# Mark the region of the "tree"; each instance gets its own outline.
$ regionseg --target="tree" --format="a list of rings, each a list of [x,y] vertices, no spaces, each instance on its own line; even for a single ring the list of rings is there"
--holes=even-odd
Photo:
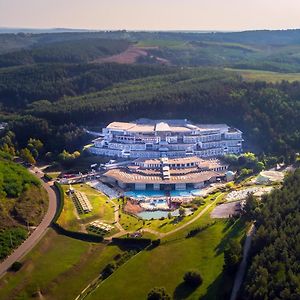
[[[172,216],[171,212],[168,212],[168,219],[171,219],[172,217]]]
[[[32,154],[31,153],[28,148],[23,148],[25,149],[21,149],[20,153],[20,157],[26,162],[30,164],[33,164],[33,166],[36,162]]]
[[[224,254],[224,270],[229,271],[227,272],[235,271],[241,259],[242,255],[242,248],[240,242],[236,240],[232,239],[229,242],[227,249],[225,249]]]
[[[179,209],[179,213],[180,217],[184,217],[185,215],[185,209],[181,207]]]
[[[203,281],[202,277],[199,271],[195,270],[191,270],[187,272],[186,272],[183,278],[185,283],[190,286],[195,288],[201,285]]]
[[[169,294],[166,291],[164,287],[154,287],[148,294],[147,299],[150,300],[170,300],[171,298]]]

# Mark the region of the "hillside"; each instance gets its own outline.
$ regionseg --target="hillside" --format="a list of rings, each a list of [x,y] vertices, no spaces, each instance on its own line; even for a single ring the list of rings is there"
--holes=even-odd
[[[118,84],[99,92],[85,95],[81,97],[69,97],[58,101],[53,104],[44,101],[36,102],[29,106],[26,112],[39,118],[43,118],[55,124],[61,124],[61,121],[88,125],[115,120],[132,120],[140,117],[159,118],[186,118],[200,122],[227,123],[237,127],[244,131],[247,139],[259,145],[266,152],[286,154],[292,149],[299,149],[299,104],[297,100],[300,93],[300,85],[296,83],[287,83],[275,85],[263,83],[252,83],[244,82],[233,73],[214,69],[199,68],[182,70],[172,74],[154,76]]]
[[[300,72],[300,66],[299,54],[300,50],[300,30],[270,31],[260,31],[228,32],[213,32],[209,33],[197,32],[129,32],[125,31],[97,32],[70,32],[34,34],[30,33],[8,34],[0,34],[0,66],[4,67],[25,64],[48,62],[88,62],[97,59],[101,62],[104,57],[109,57],[126,51],[129,45],[135,44],[139,47],[146,47],[136,62],[151,64],[159,64],[163,62],[168,62],[175,65],[186,66],[215,66],[245,69],[256,69],[283,72]],[[118,55],[113,61],[119,62]]]
[[[48,203],[46,192],[42,188],[40,182],[23,167],[7,159],[3,158],[3,154],[1,152],[0,165],[0,242],[0,261],[9,254],[11,250],[17,246],[28,236],[27,226],[37,226],[42,219],[47,209]]]

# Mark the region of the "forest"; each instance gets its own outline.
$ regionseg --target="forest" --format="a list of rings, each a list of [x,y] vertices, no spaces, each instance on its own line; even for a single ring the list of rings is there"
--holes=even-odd
[[[300,111],[298,98],[300,94],[300,83],[267,84],[262,82],[252,83],[245,82],[232,73],[214,69],[189,69],[170,74],[154,76],[118,84],[99,92],[77,97],[66,97],[52,104],[46,101],[37,101],[28,106],[26,113],[38,118],[45,119],[52,124],[61,125],[66,122],[87,125],[105,123],[116,119],[131,120],[139,117],[162,118],[187,118],[197,122],[227,123],[244,131],[248,140],[258,145],[262,151],[285,155],[295,153],[299,146]]]
[[[257,232],[254,236],[253,245],[251,248],[252,259],[247,274],[242,294],[243,299],[279,299],[294,300],[299,299],[300,289],[300,284],[299,280],[300,272],[300,200],[300,170],[297,170],[294,174],[290,174],[286,179],[281,190],[276,190],[259,202],[252,199],[254,202],[252,206],[252,216],[256,223]]]
[[[116,83],[128,80],[169,73],[174,72],[176,68],[168,68],[157,65],[150,66],[138,65],[102,64],[103,65],[89,64],[54,64],[38,64],[9,68],[0,68],[0,102],[6,109],[15,108],[23,108],[28,104],[37,100],[42,100],[55,101],[67,96],[75,96],[102,90]]]

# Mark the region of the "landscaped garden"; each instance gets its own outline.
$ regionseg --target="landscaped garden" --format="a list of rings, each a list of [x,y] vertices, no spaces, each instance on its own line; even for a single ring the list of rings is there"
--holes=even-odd
[[[64,206],[61,214],[58,220],[58,224],[67,229],[75,231],[82,231],[82,224],[86,224],[94,220],[100,220],[104,222],[110,223],[114,223],[114,208],[112,203],[108,201],[107,197],[96,190],[85,184],[76,184],[72,186],[74,189],[84,193],[87,197],[91,204],[93,208],[91,212],[84,214],[79,214],[76,209],[74,205],[73,201],[66,193],[70,186],[66,185],[62,186],[65,193]]]

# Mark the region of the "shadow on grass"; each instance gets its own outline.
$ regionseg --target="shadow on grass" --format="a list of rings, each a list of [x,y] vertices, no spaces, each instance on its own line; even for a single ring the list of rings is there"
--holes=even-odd
[[[199,299],[204,300],[220,300],[218,299],[226,300],[230,299],[231,291],[233,283],[233,282],[232,278],[228,276],[225,272],[221,272],[218,277],[208,286],[207,291],[205,295],[199,298]]]
[[[173,299],[175,300],[179,300],[188,298],[197,288],[193,287],[192,287],[188,285],[183,282],[181,282],[175,289],[173,295]]]
[[[217,256],[224,252],[226,246],[230,240],[230,239],[235,238],[239,235],[240,231],[245,227],[245,220],[242,218],[238,218],[231,226],[229,222],[228,225],[226,224],[227,229],[225,234],[221,241],[217,246],[215,249],[216,253],[215,256]]]

